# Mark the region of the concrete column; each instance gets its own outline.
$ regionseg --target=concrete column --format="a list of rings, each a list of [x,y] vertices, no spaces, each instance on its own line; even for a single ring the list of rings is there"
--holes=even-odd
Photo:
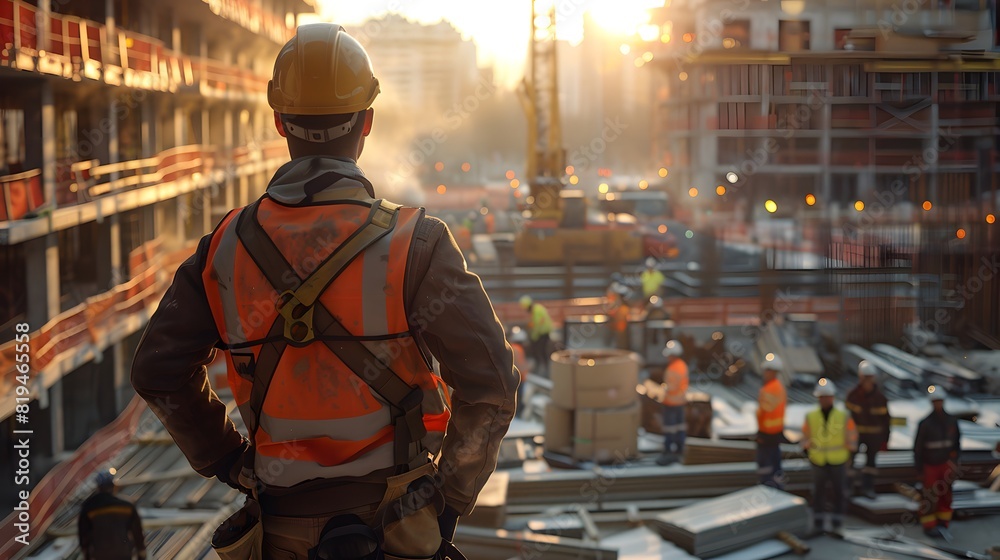
[[[241,176],[239,179],[239,206],[244,206],[248,205],[250,201],[249,196],[249,176]]]
[[[51,0],[37,0],[37,7],[38,9],[35,23],[37,36],[36,40],[38,49],[42,51],[51,51],[50,44],[51,39],[50,32]]]
[[[129,402],[133,393],[129,377],[129,368],[130,360],[126,353],[124,341],[121,341],[113,345],[111,350],[113,362],[114,398],[114,403],[116,415],[122,411]]]
[[[195,196],[201,196],[201,200],[203,208],[202,217],[203,220],[201,233],[202,235],[211,231],[213,226],[212,195],[212,189],[205,188],[207,189],[202,189],[200,193],[196,193]]]
[[[819,145],[821,172],[820,195],[820,200],[827,202],[831,201],[832,189],[832,176],[830,166],[830,153],[832,145],[831,133],[832,119],[832,107],[828,97],[824,96],[824,101],[821,110],[821,135]],[[832,67],[828,67],[828,71],[832,71]]]
[[[234,111],[239,109],[227,108],[223,112],[224,144],[226,150],[233,150],[235,142],[235,123],[240,121],[234,118]],[[224,187],[224,202],[226,211],[235,207],[235,191],[236,187],[233,173],[226,173]]]
[[[109,289],[125,280],[124,270],[122,266],[120,225],[119,214],[113,214],[97,224],[97,251],[95,256],[97,271],[97,282],[99,286]]]
[[[178,53],[182,52],[182,33],[179,18],[176,9],[171,9],[171,17],[172,23],[171,34],[171,46],[172,50]]]
[[[113,95],[108,103],[108,131],[107,135],[108,145],[108,162],[115,163],[120,161],[119,144],[119,139],[117,111],[118,101]],[[111,179],[117,178],[117,174],[114,174]]]
[[[187,144],[186,132],[185,113],[184,109],[179,105],[175,105],[174,109],[173,118],[174,136],[175,146],[183,146]]]
[[[107,28],[107,33],[109,37],[113,36],[116,30],[115,13],[114,8],[115,0],[105,0],[105,24]]]
[[[54,206],[56,198],[56,189],[55,174],[48,171],[56,169],[56,151],[55,140],[56,120],[53,91],[51,81],[40,82],[36,87],[26,89],[21,105],[24,109],[24,124],[27,141],[25,148],[25,163],[26,169],[42,168],[42,183],[45,200]]]
[[[39,328],[60,312],[60,297],[58,247],[58,234],[52,233],[25,242],[25,273],[28,280],[26,284],[27,306],[27,320],[33,330]]]
[[[186,234],[185,223],[190,217],[191,212],[187,202],[189,194],[175,197],[174,202],[176,204],[177,218],[175,224],[175,234],[179,244],[183,244],[186,240]]]
[[[155,144],[155,140],[157,135],[156,124],[157,118],[155,100],[149,96],[142,100],[140,109],[141,113],[141,136],[142,148],[141,152],[143,158],[151,157],[157,153],[157,148]]]

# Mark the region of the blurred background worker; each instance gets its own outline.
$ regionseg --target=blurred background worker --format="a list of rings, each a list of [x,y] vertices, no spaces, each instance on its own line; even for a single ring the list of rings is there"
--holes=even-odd
[[[648,300],[653,296],[659,294],[666,276],[656,268],[656,259],[650,257],[645,260],[645,269],[640,276],[644,299]]]
[[[530,341],[530,355],[534,361],[534,371],[540,375],[549,376],[549,362],[550,358],[549,347],[553,324],[548,310],[541,304],[533,300],[530,296],[525,295],[520,298],[520,304],[529,314],[529,322],[527,328]]]
[[[630,309],[627,303],[626,298],[629,291],[626,285],[616,281],[611,284],[608,291],[607,314],[609,317],[614,346],[623,350],[630,350],[628,327],[628,323],[630,314]]]
[[[876,458],[878,452],[887,449],[890,427],[890,419],[887,399],[876,383],[877,370],[873,364],[863,359],[858,366],[859,383],[847,396],[845,404],[856,424],[859,435],[859,445],[864,445],[866,456],[866,463],[862,470],[861,483],[861,493],[871,499],[875,498],[874,482],[877,473]],[[853,456],[848,467],[854,467]]]
[[[919,423],[914,443],[914,464],[923,481],[923,500],[920,507],[920,520],[926,535],[934,537],[948,536],[948,529],[952,516],[952,484],[959,475],[957,471],[960,449],[960,433],[957,419],[946,412],[944,406],[946,392],[941,386],[930,386],[927,391],[933,407],[932,412]]]
[[[664,357],[668,360],[664,376],[667,387],[663,402],[665,406],[663,416],[663,426],[665,441],[665,454],[680,456],[683,454],[687,428],[685,415],[686,395],[689,384],[689,372],[687,364],[683,360],[683,348],[680,342],[676,340],[669,340],[662,351]]]
[[[808,453],[808,457],[812,466],[813,482],[813,495],[814,527],[817,532],[823,531],[826,512],[827,486],[832,487],[833,499],[832,525],[834,532],[839,532],[842,526],[847,504],[847,464],[857,447],[858,434],[854,421],[845,411],[834,406],[836,392],[834,382],[822,377],[818,382],[813,394],[819,401],[819,408],[808,413],[802,429],[803,434],[802,446]]]
[[[759,483],[783,490],[784,475],[781,465],[781,452],[780,445],[783,441],[784,420],[787,397],[785,388],[777,376],[783,368],[782,360],[777,355],[770,355],[760,366],[763,383],[758,396],[757,420],[758,424],[756,457],[758,468]]]
[[[102,471],[96,477],[97,493],[89,498],[82,504],[78,520],[78,528],[79,544],[85,560],[131,560],[136,557],[141,559],[146,557],[146,550],[140,518],[135,507],[131,502],[115,497],[114,472]]]

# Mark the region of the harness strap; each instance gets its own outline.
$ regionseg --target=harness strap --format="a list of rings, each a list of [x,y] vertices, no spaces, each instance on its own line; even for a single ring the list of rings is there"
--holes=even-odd
[[[419,442],[426,434],[422,416],[422,391],[407,384],[384,362],[351,334],[322,304],[317,304],[318,297],[355,258],[395,227],[400,206],[381,200],[374,205],[366,223],[336,250],[303,282],[259,223],[256,217],[261,198],[245,210],[237,221],[237,235],[252,259],[275,290],[281,293],[279,313],[267,336],[283,336],[284,340],[264,344],[258,354],[249,404],[251,411],[250,425],[251,443],[255,443],[255,437],[264,400],[281,356],[288,343],[302,345],[314,341],[316,332],[338,338],[322,340],[351,370],[392,406],[392,418],[395,431],[394,460],[398,472],[427,461],[426,453],[420,454]],[[254,457],[252,446],[245,467],[252,473]]]

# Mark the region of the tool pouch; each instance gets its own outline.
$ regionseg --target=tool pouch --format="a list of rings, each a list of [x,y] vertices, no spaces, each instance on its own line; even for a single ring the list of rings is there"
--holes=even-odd
[[[212,539],[212,546],[218,556],[223,560],[262,560],[263,534],[263,529],[261,521],[261,511],[258,501],[248,497],[243,507],[232,515],[216,529]]]
[[[436,467],[432,462],[401,475],[388,478],[386,494],[380,506],[377,517],[380,521],[384,556],[385,560],[430,560],[436,558],[442,544],[438,519],[444,509],[444,499],[436,473]]]
[[[341,515],[330,519],[322,531],[318,545],[309,551],[309,560],[384,560],[380,547],[377,534],[356,515]]]

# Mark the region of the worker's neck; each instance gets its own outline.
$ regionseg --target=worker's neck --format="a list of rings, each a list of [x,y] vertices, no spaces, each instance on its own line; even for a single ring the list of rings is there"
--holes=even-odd
[[[289,149],[291,159],[297,159],[303,157],[328,157],[349,160],[356,163],[359,155],[355,152],[351,154],[346,151],[326,151],[322,152],[304,151],[297,151]]]

